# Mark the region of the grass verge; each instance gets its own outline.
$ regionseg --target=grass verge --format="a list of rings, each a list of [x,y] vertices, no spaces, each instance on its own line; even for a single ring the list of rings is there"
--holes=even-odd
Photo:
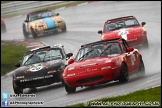
[[[12,1],[1,1],[1,4],[9,3],[10,2],[14,2]]]
[[[1,44],[1,76],[7,73],[8,72],[12,71],[12,70],[17,68],[14,66],[21,58],[22,60],[22,58],[26,51],[28,51],[28,50],[25,46],[21,45],[6,44],[4,45]]]
[[[73,105],[66,106],[69,107],[95,107],[93,106],[98,107],[121,107],[122,104],[124,105],[122,107],[129,107],[127,106],[132,107],[139,107],[143,106],[148,107],[161,107],[161,86],[159,86],[157,87],[145,90],[140,90],[126,95],[114,97],[108,98],[104,98],[96,100],[93,100],[86,103],[81,103]]]

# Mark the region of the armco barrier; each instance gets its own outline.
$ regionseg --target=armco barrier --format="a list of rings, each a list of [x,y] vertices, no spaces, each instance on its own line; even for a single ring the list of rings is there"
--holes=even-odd
[[[1,16],[5,15],[14,14],[27,11],[34,9],[43,8],[49,6],[54,6],[71,2],[76,2],[74,1],[13,1],[15,2],[4,3],[6,4],[1,4]]]

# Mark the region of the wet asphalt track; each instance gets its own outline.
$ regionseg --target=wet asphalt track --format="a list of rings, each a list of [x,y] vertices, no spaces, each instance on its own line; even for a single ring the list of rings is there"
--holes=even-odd
[[[136,17],[140,22],[145,21],[146,23],[145,28],[147,29],[149,45],[149,49],[138,49],[141,51],[145,65],[146,73],[145,77],[139,78],[135,75],[131,75],[128,83],[120,84],[117,82],[108,83],[96,86],[90,87],[77,88],[76,93],[71,94],[67,94],[64,88],[60,83],[49,85],[50,86],[39,87],[35,89],[25,89],[24,92],[27,93],[32,93],[36,94],[36,98],[9,98],[8,101],[44,101],[44,105],[39,106],[59,106],[57,107],[84,102],[88,102],[87,101],[104,97],[109,97],[126,94],[137,90],[150,88],[156,86],[161,85],[161,5],[161,1],[137,1],[139,2],[133,1],[117,1],[119,2],[111,1],[98,1],[86,4],[69,8],[66,8],[61,10],[57,10],[60,14],[65,20],[67,25],[67,32],[65,33],[52,34],[47,36],[41,36],[36,39],[42,41],[48,45],[57,44],[63,44],[68,52],[73,52],[75,55],[81,44],[100,40],[99,35],[97,31],[101,29],[102,30],[104,22],[108,19],[124,16],[132,15]],[[26,16],[17,16],[17,17],[5,19],[7,27],[7,33],[1,34],[1,40],[16,39],[24,39],[22,31],[22,23]],[[12,87],[12,79],[11,74],[7,74],[6,76],[1,78],[1,92],[7,92],[10,94],[14,94]],[[24,105],[15,106],[15,107],[22,106],[26,106]],[[28,38],[31,40],[33,38]]]

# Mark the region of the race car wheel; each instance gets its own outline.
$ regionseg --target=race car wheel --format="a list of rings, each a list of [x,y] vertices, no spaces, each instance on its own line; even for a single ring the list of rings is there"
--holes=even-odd
[[[139,69],[138,70],[139,76],[143,77],[145,74],[145,67],[142,59],[141,57],[140,62]]]
[[[144,48],[148,48],[149,46],[147,37],[143,45]]]
[[[28,36],[28,34],[24,28],[23,30],[23,34],[26,39]]]
[[[33,28],[31,28],[31,33],[34,39],[35,37],[36,39],[37,35]]]
[[[14,80],[13,81],[13,89],[15,94],[22,94],[23,93],[23,89],[17,86]]]
[[[129,79],[129,75],[127,69],[127,65],[124,63],[122,63],[121,70],[119,78],[119,82],[127,82]]]
[[[66,23],[64,27],[62,30],[64,32],[66,32]]]
[[[76,91],[76,87],[70,87],[65,83],[64,82],[66,92],[69,93],[74,93]]]

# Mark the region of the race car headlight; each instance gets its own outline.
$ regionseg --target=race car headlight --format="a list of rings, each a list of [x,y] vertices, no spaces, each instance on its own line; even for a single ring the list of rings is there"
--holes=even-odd
[[[56,70],[51,70],[47,72],[49,73],[48,74],[56,72]]]
[[[112,67],[110,66],[105,66],[107,67],[102,67],[101,70],[107,69]]]
[[[43,25],[39,25],[38,27],[43,27]]]
[[[74,73],[70,73],[72,74],[67,74],[66,76],[68,77],[77,75]]]
[[[24,78],[24,76],[18,76],[15,78],[20,79]]]
[[[111,62],[111,60],[106,60],[105,63],[107,63]]]
[[[72,67],[68,68],[68,70],[73,70],[74,68],[75,67]]]

